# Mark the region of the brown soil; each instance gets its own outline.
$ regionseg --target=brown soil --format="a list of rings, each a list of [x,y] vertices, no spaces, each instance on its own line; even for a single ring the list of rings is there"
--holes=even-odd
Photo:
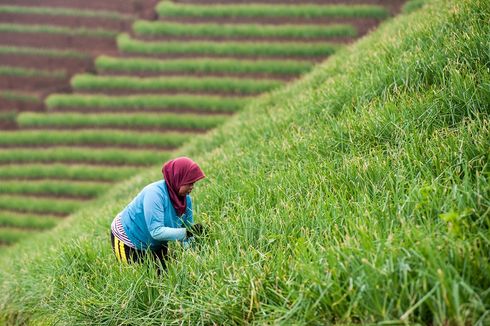
[[[35,90],[41,93],[62,90],[66,90],[68,79],[64,79],[44,77],[26,77],[4,76],[0,76],[0,89],[19,90]]]
[[[84,72],[95,72],[95,68],[92,59],[66,58],[41,56],[35,55],[22,55],[0,54],[0,63],[5,66],[52,70],[65,70],[68,74],[72,74]]]
[[[108,51],[114,51],[116,48],[116,42],[115,38],[105,38],[89,36],[80,37],[78,36],[71,36],[43,33],[0,33],[0,44],[4,45],[17,46],[33,47],[62,49],[69,50],[78,50],[95,55]]]
[[[11,23],[29,25],[44,25],[73,27],[82,28],[80,27],[91,28],[97,28],[116,31],[129,29],[131,25],[131,21],[127,20],[118,20],[103,18],[79,17],[55,15],[15,14],[0,14],[0,21],[3,23]]]
[[[4,110],[8,110],[9,111],[13,108],[14,108],[18,111],[42,111],[44,108],[43,102],[41,100],[38,102],[33,102],[19,101],[11,100],[0,98],[0,112]]]
[[[29,6],[55,7],[64,8],[70,8],[88,10],[95,10],[114,11],[127,14],[133,14],[146,19],[150,19],[155,16],[154,9],[159,0],[124,0],[126,1],[116,0],[95,1],[79,0],[22,0],[22,6]],[[12,5],[19,6],[19,0],[2,0],[2,5]]]

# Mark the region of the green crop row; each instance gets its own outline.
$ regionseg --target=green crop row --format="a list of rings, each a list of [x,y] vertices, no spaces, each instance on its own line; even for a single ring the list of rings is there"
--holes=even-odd
[[[66,78],[66,72],[63,70],[45,70],[29,68],[25,68],[5,66],[0,66],[0,76],[24,77],[42,77],[60,79]]]
[[[128,53],[152,55],[165,54],[188,54],[211,55],[246,56],[271,56],[294,57],[310,57],[327,56],[332,54],[341,47],[340,45],[326,42],[318,43],[290,42],[265,42],[261,43],[255,42],[225,42],[197,41],[181,42],[177,41],[157,42],[144,41],[132,39],[126,34],[122,34],[117,37],[118,48],[122,51]]]
[[[198,59],[179,59],[163,60],[144,58],[116,58],[104,56],[100,56],[96,60],[95,64],[98,71],[103,72],[127,72],[129,73],[140,72],[163,73],[168,72],[191,73],[212,73],[271,74],[282,76],[286,76],[297,75],[309,71],[313,64],[307,61],[285,60],[256,60],[220,59],[210,59],[206,58]]]
[[[110,185],[104,183],[92,182],[68,181],[50,181],[52,180],[21,181],[17,180],[13,181],[7,181],[3,180],[0,184],[0,194],[16,194],[39,195],[50,195],[66,197],[84,197],[91,198],[99,195],[108,189]]]
[[[113,38],[117,35],[116,31],[101,29],[79,28],[70,28],[58,26],[42,25],[28,25],[20,24],[0,23],[0,33],[38,33],[55,34],[68,36],[81,37],[94,37],[109,38]]]
[[[17,131],[0,131],[0,146],[11,146],[40,145],[44,146],[63,145],[87,145],[132,146],[151,146],[159,148],[174,148],[180,146],[191,137],[191,134],[171,132],[162,133],[160,132],[141,132],[114,130],[21,130]]]
[[[9,211],[1,210],[0,213],[0,227],[28,228],[31,229],[49,229],[55,226],[59,222],[60,218],[58,217],[46,215],[40,215],[21,213]],[[1,235],[0,240],[1,242]]]
[[[40,102],[39,96],[29,93],[16,91],[12,91],[8,90],[10,91],[0,91],[0,98],[5,100],[22,102],[31,103],[36,103]]]
[[[58,214],[66,215],[71,213],[83,206],[83,202],[79,200],[67,199],[53,198],[31,197],[16,195],[0,195],[0,210],[11,210],[21,212],[39,213]]]
[[[72,164],[68,165],[60,164],[11,164],[0,166],[0,180],[7,180],[11,179],[22,180],[49,179],[97,181],[119,181],[130,177],[142,169],[135,167],[112,167],[92,165],[78,165]]]
[[[73,113],[62,113],[44,114],[29,112],[23,112],[18,115],[17,122],[21,127],[88,127],[121,128],[159,128],[164,129],[168,128],[205,130],[216,127],[225,121],[228,116],[224,115],[209,115],[175,114],[168,113],[156,114],[129,114],[113,113],[95,114]]]
[[[9,245],[13,244],[23,239],[25,239],[29,237],[32,233],[32,231],[27,230],[23,230],[16,228],[0,228],[0,245],[4,244]]]
[[[180,95],[139,95],[119,96],[97,95],[71,94],[52,94],[44,101],[50,110],[59,109],[67,110],[72,109],[111,109],[115,110],[128,109],[140,110],[147,109],[151,110],[180,109],[186,109],[198,111],[225,112],[235,112],[241,109],[249,100],[248,98],[241,98],[210,96]]]
[[[277,25],[243,24],[189,24],[168,22],[148,21],[138,20],[133,25],[133,29],[136,34],[142,36],[185,36],[208,37],[228,37],[232,38],[239,37],[255,37],[259,38],[264,37],[295,38],[323,38],[339,36],[356,36],[357,31],[354,26],[346,24],[340,24],[324,26],[318,25]]]
[[[283,84],[282,82],[275,80],[247,79],[209,77],[205,78],[187,77],[162,77],[144,78],[125,76],[107,76],[85,75],[77,75],[72,78],[71,83],[72,88],[79,90],[128,90],[151,91],[184,91],[207,92],[222,92],[242,94],[255,94],[268,91]]]
[[[0,8],[0,14],[15,14],[38,15],[61,16],[85,17],[90,18],[97,18],[115,20],[126,20],[131,19],[131,16],[122,14],[116,12],[99,10],[95,11],[91,10],[73,9],[68,8],[46,7],[20,6],[16,6],[2,5]]]
[[[227,4],[213,5],[177,4],[170,2],[160,2],[156,8],[157,13],[163,17],[277,17],[300,18],[320,18],[325,17],[348,18],[356,18],[360,17],[367,18],[386,18],[389,14],[388,10],[382,6],[372,5],[291,5],[269,4],[261,4],[225,5]]]
[[[0,54],[23,55],[34,56],[38,56],[58,58],[66,58],[87,59],[91,57],[86,54],[80,52],[69,50],[55,49],[57,50],[51,49],[47,49],[31,47],[26,47],[4,46],[0,46]]]
[[[87,148],[65,147],[55,147],[57,148],[37,149],[27,149],[23,148],[7,149],[0,149],[0,163],[49,163],[53,162],[80,163],[101,163],[113,165],[127,164],[128,165],[149,165],[164,162],[171,154],[167,151],[143,150],[113,149],[101,149]]]

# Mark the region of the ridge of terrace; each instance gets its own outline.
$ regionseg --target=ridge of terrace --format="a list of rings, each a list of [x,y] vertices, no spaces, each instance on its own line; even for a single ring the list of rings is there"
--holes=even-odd
[[[146,166],[160,163],[171,157],[172,151],[193,136],[207,131],[223,123],[230,114],[242,109],[253,96],[272,90],[308,71],[313,65],[374,28],[381,20],[398,11],[404,0],[310,0],[298,5],[289,0],[264,0],[245,5],[242,0],[216,1],[150,1],[136,0],[125,2],[110,0],[104,2],[73,0],[24,0],[21,5],[11,0],[0,2],[0,149],[0,244],[11,245],[29,233],[51,228],[59,220],[109,188],[112,183],[127,178]]]

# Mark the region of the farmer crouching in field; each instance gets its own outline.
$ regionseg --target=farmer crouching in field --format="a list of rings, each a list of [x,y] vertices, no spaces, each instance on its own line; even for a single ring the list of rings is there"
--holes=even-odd
[[[193,223],[192,203],[189,194],[192,190],[195,182],[204,178],[204,173],[196,163],[187,157],[180,157],[165,163],[162,170],[164,179],[147,185],[122,212],[117,215],[111,224],[111,239],[113,249],[118,260],[125,263],[137,262],[141,260],[148,251],[155,260],[161,269],[165,269],[165,261],[168,250],[167,241],[177,240],[187,244],[194,235],[199,236],[203,234],[203,225]]]

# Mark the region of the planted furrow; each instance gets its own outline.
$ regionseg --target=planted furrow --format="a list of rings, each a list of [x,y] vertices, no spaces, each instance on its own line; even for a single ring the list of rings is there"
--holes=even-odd
[[[38,77],[56,79],[64,79],[68,76],[64,70],[53,70],[33,69],[16,67],[4,66],[0,66],[0,76],[17,77]]]
[[[337,44],[324,42],[320,43],[290,42],[223,42],[201,41],[177,42],[178,41],[157,42],[143,41],[132,39],[128,34],[120,34],[117,39],[118,49],[126,53],[150,55],[164,55],[168,54],[191,55],[239,56],[248,57],[287,57],[310,58],[330,55],[337,51],[341,46]]]
[[[207,112],[235,112],[239,110],[248,102],[248,98],[240,98],[209,96],[186,95],[141,95],[119,96],[72,94],[55,94],[49,96],[44,102],[50,110],[71,110],[69,109],[98,110],[104,109],[113,110],[187,110]]]
[[[17,194],[40,195],[66,197],[90,198],[95,197],[103,193],[109,188],[108,184],[92,182],[68,181],[62,181],[64,182],[46,180],[28,181],[2,181],[0,184],[0,194]]]
[[[0,5],[0,14],[17,14],[36,15],[59,16],[81,17],[94,18],[106,19],[111,20],[129,20],[134,17],[131,15],[123,14],[111,11],[101,10],[89,10],[53,7],[42,6],[22,6],[4,5]]]
[[[255,74],[272,75],[285,77],[295,76],[309,71],[314,64],[307,61],[285,60],[251,60],[206,58],[196,59],[172,59],[164,60],[145,58],[117,58],[105,56],[101,56],[96,59],[96,67],[99,72],[150,73],[158,74],[165,73],[195,73],[208,74],[212,73],[233,74]]]
[[[166,160],[170,157],[170,153],[167,151],[124,149],[105,148],[103,149],[85,148],[69,147],[57,147],[53,148],[43,148],[45,149],[33,148],[26,149],[24,148],[0,149],[0,163],[49,163],[54,162],[77,163],[93,163],[113,165],[149,165],[159,163]]]
[[[21,146],[53,146],[60,145],[113,146],[143,147],[166,148],[174,148],[180,146],[193,135],[188,133],[165,132],[141,132],[114,130],[48,130],[22,130],[18,131],[0,131],[0,147]]]
[[[58,50],[46,48],[30,47],[3,46],[2,46],[0,46],[0,54],[12,55],[31,56],[39,56],[55,58],[71,58],[85,60],[91,59],[89,55],[77,51],[67,50]]]
[[[211,23],[203,24],[187,24],[181,23],[144,21],[140,20],[133,23],[133,30],[137,36],[148,36],[152,37],[165,36],[175,36],[210,37],[235,38],[245,37],[264,38],[313,39],[320,38],[343,37],[353,37],[357,35],[357,31],[354,26],[347,24],[323,25],[289,25],[285,24],[281,25],[253,24],[215,24]]]
[[[359,18],[357,17],[384,19],[390,14],[385,7],[376,5],[291,5],[269,4],[229,4],[207,5],[185,4],[179,4],[167,1],[163,1],[158,4],[156,10],[161,17],[206,17],[210,18],[227,17],[231,18],[236,17],[279,17],[302,18],[329,18],[333,17],[340,18]]]
[[[237,78],[228,78],[208,77],[204,78],[182,77],[149,77],[147,78],[122,76],[75,75],[71,81],[72,88],[76,90],[93,91],[125,90],[128,91],[172,91],[219,92],[237,94],[256,94],[268,91],[284,84],[276,80],[239,79]]]
[[[166,113],[158,114],[110,113],[93,114],[73,113],[57,113],[45,114],[26,112],[20,113],[17,117],[17,122],[20,127],[38,127],[42,128],[51,127],[65,128],[69,127],[88,128],[110,128],[139,129],[144,128],[168,130],[168,129],[207,130],[215,127],[223,123],[228,116],[226,115],[206,115],[178,114]]]
[[[29,238],[33,235],[35,231],[33,230],[22,229],[18,228],[6,227],[0,227],[0,245],[10,245],[15,243],[23,239],[25,239]]]
[[[68,215],[84,205],[84,201],[71,199],[50,198],[34,197],[15,195],[1,195],[0,196],[0,210],[9,210],[21,212],[38,213],[46,213],[56,215]]]
[[[0,166],[0,180],[26,180],[47,179],[93,181],[103,181],[108,182],[119,181],[130,177],[142,169],[141,167],[110,166],[84,165],[47,164],[9,164]]]
[[[11,227],[15,228],[28,229],[41,229],[39,230],[49,229],[55,226],[61,219],[57,216],[45,214],[40,215],[34,214],[21,213],[13,211],[4,210],[0,210],[0,228]]]

